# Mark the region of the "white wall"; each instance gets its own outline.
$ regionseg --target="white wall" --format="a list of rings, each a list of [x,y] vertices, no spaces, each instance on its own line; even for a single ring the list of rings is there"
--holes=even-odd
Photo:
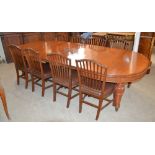
[[[136,32],[135,34],[134,43],[133,50],[134,52],[138,52],[139,45],[140,37],[141,32]]]
[[[2,58],[2,59],[6,60],[3,48],[1,40],[1,36],[0,38],[0,55]]]

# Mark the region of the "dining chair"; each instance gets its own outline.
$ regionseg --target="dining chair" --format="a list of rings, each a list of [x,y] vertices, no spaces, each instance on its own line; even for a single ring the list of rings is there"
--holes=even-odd
[[[42,88],[42,95],[43,97],[45,93],[45,89],[52,87],[51,81],[52,83],[51,77],[52,79],[50,68],[48,63],[41,60],[41,59],[38,52],[32,49],[25,49],[22,51],[24,55],[25,56],[29,66],[29,71],[31,75],[32,81],[32,91],[33,93],[35,89],[35,85],[41,86]],[[48,81],[51,83],[47,86],[45,86],[45,82],[49,82]],[[42,83],[41,85],[39,82],[40,80]]]
[[[123,49],[131,51],[133,50],[133,41],[128,41],[126,40],[125,48]]]
[[[56,36],[56,40],[59,41],[64,41],[68,42],[68,36],[66,35],[57,34]]]
[[[107,40],[105,38],[101,37],[91,37],[90,39],[86,40],[86,44],[93,45],[102,46],[106,46]]]
[[[76,97],[79,93],[74,93],[76,94],[72,95],[72,90],[78,91],[77,86],[78,88],[78,83],[77,72],[76,70],[72,70],[71,65],[71,60],[59,54],[54,54],[48,54],[48,60],[50,64],[52,77],[53,77],[53,101],[56,101],[56,94],[58,93],[67,97],[67,108],[69,108],[70,102],[72,98]],[[60,92],[60,88],[68,88],[68,92],[67,94],[61,91]],[[59,86],[57,89],[57,85]]]
[[[109,43],[109,40],[113,41],[111,40],[115,41],[113,40],[117,41],[115,42],[120,41],[125,42],[125,47],[124,45],[122,49],[124,49],[132,51],[134,42],[133,39],[128,40],[130,39],[128,38],[127,40],[127,36],[121,35],[113,35],[109,34],[104,37],[108,40]]]
[[[0,81],[0,95],[2,102],[5,113],[8,119],[10,119],[10,117],[8,111],[6,99],[5,92],[3,87]]]
[[[17,82],[18,86],[20,82],[20,78],[26,79],[25,80],[25,87],[27,90],[28,86],[28,82],[32,80],[30,79],[29,78],[29,67],[27,62],[25,58],[22,53],[22,51],[18,46],[11,44],[10,46],[9,44],[9,48],[12,56],[13,61],[15,65],[16,72],[17,78]]]
[[[70,40],[70,42],[75,43],[81,43],[81,39],[82,41],[81,36],[72,36]]]
[[[115,88],[115,84],[106,82],[107,71],[107,67],[105,65],[99,64],[92,60],[84,59],[80,59],[82,60],[76,60],[76,65],[78,73],[79,85],[79,113],[83,112],[82,111],[82,107],[83,103],[84,103],[90,106],[97,108],[96,120],[98,120],[101,110],[103,109],[111,103],[113,102],[113,98],[112,100],[108,99],[109,96],[114,93]],[[86,96],[91,97],[93,97],[99,100],[99,101],[98,105],[89,102],[85,100],[85,98]],[[107,102],[104,106],[103,104],[103,100],[107,101]]]
[[[43,32],[43,40],[46,41],[55,41],[56,40],[56,36],[55,32]]]
[[[42,41],[43,37],[42,39],[42,34],[39,32],[26,32],[24,33],[23,31],[22,36],[24,44],[32,42],[41,41]]]
[[[130,41],[124,40],[110,39],[108,40],[109,44],[109,47],[112,48],[116,48],[128,50],[132,51],[133,45],[134,44]],[[131,82],[129,82],[127,87],[130,88],[131,84]]]
[[[110,48],[114,48],[125,49],[126,43],[126,41],[124,40],[113,39],[109,39],[108,41],[109,45]]]

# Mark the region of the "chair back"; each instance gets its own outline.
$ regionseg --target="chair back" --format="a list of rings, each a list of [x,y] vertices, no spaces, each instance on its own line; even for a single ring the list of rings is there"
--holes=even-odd
[[[25,65],[24,67],[24,61],[21,49],[17,46],[12,44],[10,45],[9,46],[9,47],[13,61],[17,70],[24,70],[25,68],[24,69]]]
[[[82,41],[81,36],[72,36],[70,40],[70,42],[75,43],[81,43],[81,39]]]
[[[43,35],[44,33],[43,38],[43,40],[46,41],[55,41],[56,39],[56,34],[53,32],[44,32]]]
[[[86,44],[94,45],[101,46],[106,46],[107,40],[105,38],[97,37],[93,37],[89,39],[86,41]]]
[[[94,91],[96,90],[100,92],[102,96],[104,93],[105,85],[106,81],[107,71],[107,67],[101,64],[99,64],[92,60],[84,59],[82,60],[76,60],[76,64],[77,68],[79,81],[80,89],[83,87],[87,87],[89,90],[89,88],[94,90]]]
[[[125,48],[127,50],[128,50],[132,51],[133,49],[133,43],[135,42],[131,41],[126,41]]]
[[[59,41],[64,41],[68,42],[68,36],[66,35],[57,34],[56,36],[56,40]]]
[[[65,82],[65,81],[69,81],[71,78],[71,60],[61,55],[57,54],[53,54],[55,53],[52,54],[48,54],[48,60],[50,64],[51,71],[53,79],[54,82],[54,79],[59,79]]]
[[[29,49],[24,49],[23,52],[24,56],[25,56],[29,66],[30,72],[33,74],[42,74],[43,73],[43,69],[41,60],[39,56],[39,53],[32,49],[31,49],[27,48]]]
[[[127,41],[123,40],[109,39],[108,43],[109,41],[109,46],[110,48],[114,48],[125,49],[126,43],[126,42]]]

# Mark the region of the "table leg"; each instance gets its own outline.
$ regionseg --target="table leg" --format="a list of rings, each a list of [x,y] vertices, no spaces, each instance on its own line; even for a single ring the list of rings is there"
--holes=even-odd
[[[114,95],[114,99],[113,106],[115,106],[115,109],[117,112],[120,106],[121,99],[124,93],[125,89],[125,84],[121,83],[117,83],[119,84],[116,84]]]
[[[4,109],[6,115],[9,120],[10,118],[8,111],[7,105],[6,98],[5,94],[4,89],[1,89],[0,91],[0,95]]]

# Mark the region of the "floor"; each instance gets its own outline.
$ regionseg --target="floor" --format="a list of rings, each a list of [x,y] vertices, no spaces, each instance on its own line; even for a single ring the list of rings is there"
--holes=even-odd
[[[10,121],[17,122],[21,121],[24,122],[91,122],[95,121],[96,109],[86,105],[83,106],[83,110],[81,114],[78,113],[78,97],[74,98],[71,102],[69,110],[66,107],[66,101],[67,101],[65,97],[58,94],[57,97],[57,101],[55,102],[52,101],[52,89],[47,89],[45,93],[45,97],[41,97],[41,88],[37,86],[35,92],[32,93],[31,88],[31,82],[27,90],[24,87],[24,83],[23,79],[18,87],[16,81],[16,77],[14,65],[13,63],[10,64],[0,64],[0,75],[1,81],[5,88],[8,105],[8,109],[11,117]],[[144,78],[137,82],[132,84],[130,88],[126,88],[124,95],[121,102],[121,107],[117,113],[112,105],[110,105],[101,112],[100,117],[98,121],[105,122],[150,122],[155,121],[155,88],[154,84],[155,80],[155,49],[152,56],[152,61],[153,63],[151,69],[151,73],[145,76]],[[6,117],[0,99],[0,121],[3,122],[8,121]],[[96,100],[92,98],[88,98],[95,102]]]

